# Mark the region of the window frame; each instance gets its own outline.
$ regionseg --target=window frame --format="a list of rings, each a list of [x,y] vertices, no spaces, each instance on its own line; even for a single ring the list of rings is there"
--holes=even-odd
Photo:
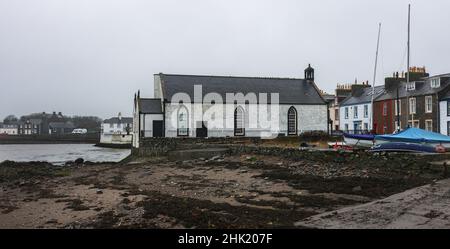
[[[433,129],[433,121],[432,119],[429,119],[425,120],[425,127],[424,127],[426,131],[431,131],[432,133]],[[426,124],[430,123],[430,127],[428,127],[428,125]],[[426,129],[429,128],[431,129]]]
[[[235,109],[234,114],[234,136],[237,137],[241,137],[245,136],[245,111],[241,106],[237,106]],[[238,128],[237,129],[238,119],[238,111],[239,109],[242,114],[242,119],[241,117],[242,126],[244,127]],[[240,129],[242,130],[239,130]]]
[[[427,96],[425,96],[425,113],[432,113],[433,111],[433,99],[431,95]],[[429,101],[430,103],[427,102]],[[429,107],[431,108],[428,108]]]
[[[431,89],[432,88],[439,88],[441,85],[440,78],[434,78],[430,80]]]
[[[387,104],[387,102],[383,102],[383,116],[387,116],[388,109]]]
[[[410,82],[406,84],[406,90],[409,91],[414,91],[416,89],[416,85],[415,82]]]
[[[450,117],[450,100],[447,100],[447,116]]]
[[[298,113],[295,107],[293,106],[292,106],[288,109],[287,116],[287,130],[288,136],[298,135]],[[294,119],[293,118],[294,123],[294,127],[291,126],[291,115],[292,115],[291,111],[293,111]],[[291,132],[291,128],[295,129]]]
[[[178,108],[177,113],[177,136],[180,137],[188,137],[189,135],[189,113],[187,107],[183,105],[182,105]],[[186,117],[186,121],[182,120],[180,121],[180,113],[181,111],[185,111]],[[180,128],[180,122],[185,122],[187,127],[185,128]],[[181,129],[185,129],[185,132],[181,132],[184,131]]]
[[[417,101],[415,97],[411,97],[413,98],[409,98],[409,114],[417,114]],[[412,102],[414,102],[414,105],[412,105]],[[414,110],[414,111],[412,110],[413,108]]]
[[[419,128],[420,130],[420,121],[418,120],[413,120],[412,123],[409,119],[408,121],[408,125],[413,128]],[[417,126],[413,125],[416,124],[417,124]]]

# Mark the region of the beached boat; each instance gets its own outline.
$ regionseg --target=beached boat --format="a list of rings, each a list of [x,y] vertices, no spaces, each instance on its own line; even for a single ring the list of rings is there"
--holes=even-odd
[[[371,148],[374,144],[374,137],[376,136],[372,135],[368,134],[369,135],[356,135],[344,133],[344,140],[346,145],[354,147]]]
[[[375,136],[375,144],[377,145],[386,143],[399,142],[404,143],[417,144],[428,145],[434,147],[438,146],[443,146],[446,150],[450,150],[450,137],[441,134],[423,130],[416,128],[409,128],[405,130],[393,135],[379,135]]]
[[[376,145],[369,150],[369,152],[397,152],[418,153],[439,153],[443,152],[437,147],[439,146],[433,146],[425,144],[410,143],[398,142],[387,142],[389,143],[384,143]]]

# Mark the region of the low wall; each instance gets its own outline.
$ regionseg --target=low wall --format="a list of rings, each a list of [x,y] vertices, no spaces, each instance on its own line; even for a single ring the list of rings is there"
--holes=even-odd
[[[138,156],[154,157],[161,156],[167,156],[169,152],[176,150],[191,150],[196,149],[219,148],[228,148],[232,146],[243,146],[241,145],[260,147],[274,147],[274,144],[285,145],[290,145],[293,147],[298,148],[301,143],[312,141],[298,137],[280,137],[275,139],[265,140],[267,139],[243,137],[241,138],[233,137],[226,138],[140,138],[139,148],[132,148],[132,154]]]
[[[202,149],[206,151],[211,149],[226,148],[219,153],[226,151],[226,154],[233,155],[252,154],[272,156],[280,156],[294,160],[310,160],[319,163],[335,163],[358,162],[362,164],[371,163],[375,165],[382,165],[386,163],[415,165],[419,167],[425,166],[432,161],[450,160],[450,154],[432,154],[428,155],[418,154],[395,153],[389,154],[384,153],[380,154],[376,154],[365,152],[354,152],[352,153],[339,151],[309,150],[301,150],[297,147],[288,148],[284,147],[268,146],[267,141],[259,139],[249,138],[212,138],[208,139],[194,138],[147,138],[142,140],[138,149],[132,148],[132,155],[137,156],[151,157],[166,156],[177,157],[177,154],[172,151],[193,150],[197,150]],[[296,139],[294,138],[277,138],[283,143],[287,139]],[[272,140],[270,145],[276,142]]]

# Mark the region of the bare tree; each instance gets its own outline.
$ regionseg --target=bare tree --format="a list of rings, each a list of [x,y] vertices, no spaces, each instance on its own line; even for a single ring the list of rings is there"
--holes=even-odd
[[[8,115],[3,121],[4,124],[10,124],[14,123],[18,121],[18,118],[14,115]]]

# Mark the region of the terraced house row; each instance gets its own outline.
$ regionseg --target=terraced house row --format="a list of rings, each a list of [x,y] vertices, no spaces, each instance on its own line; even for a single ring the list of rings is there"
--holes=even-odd
[[[351,133],[364,133],[372,131],[378,134],[391,134],[398,130],[402,130],[408,127],[414,127],[440,133],[446,135],[450,135],[450,74],[446,74],[430,76],[426,71],[424,67],[414,67],[410,69],[410,81],[407,83],[407,73],[396,73],[391,77],[385,78],[384,85],[377,86],[373,88],[367,83],[359,84],[354,84],[349,87],[351,91],[350,96],[343,100],[339,106],[339,118],[340,130]]]

